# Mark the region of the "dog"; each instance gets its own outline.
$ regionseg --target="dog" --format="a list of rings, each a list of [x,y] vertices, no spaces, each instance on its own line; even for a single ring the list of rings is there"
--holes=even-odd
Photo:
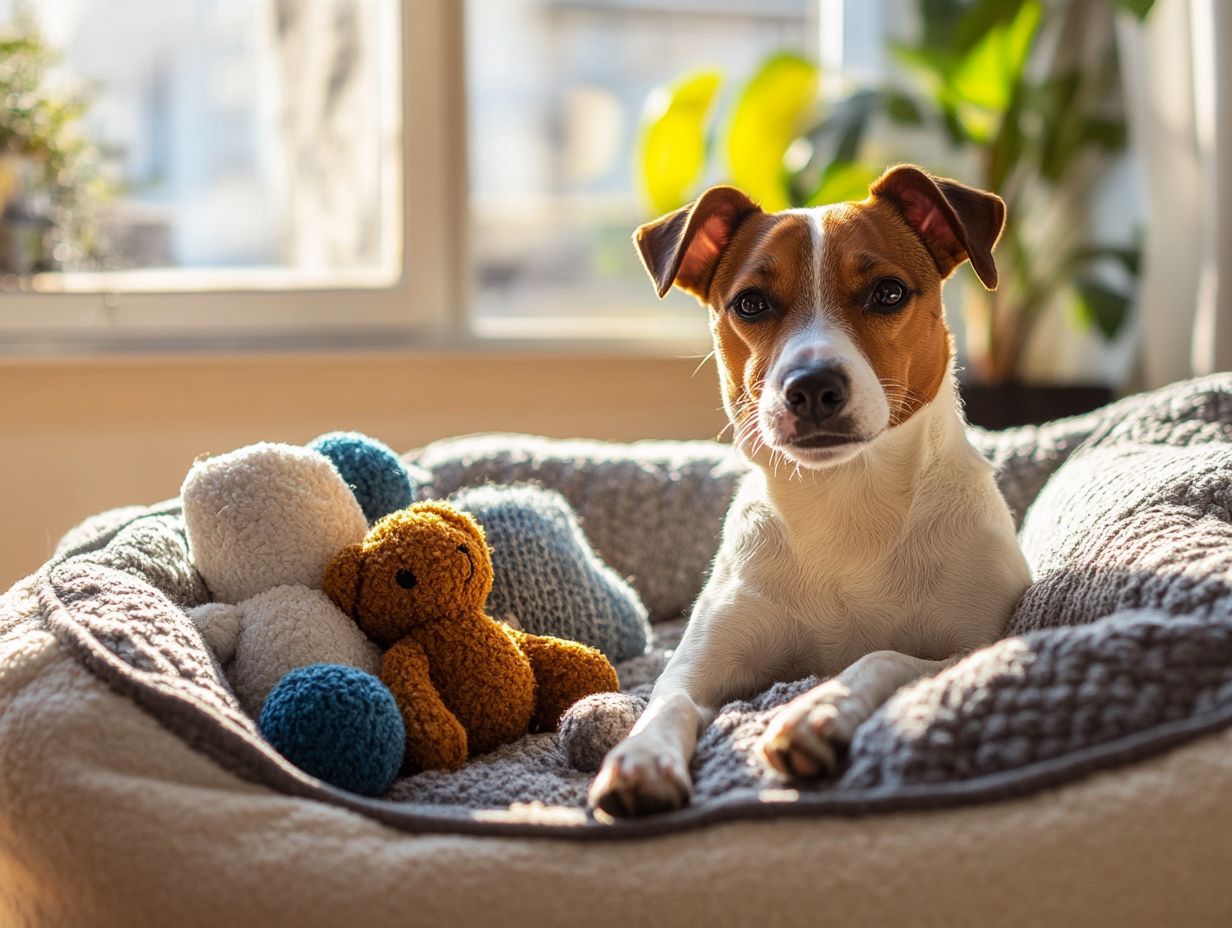
[[[728,512],[712,572],[691,613],[683,638],[653,689],[647,708],[626,739],[609,751],[589,791],[590,806],[602,816],[623,817],[675,810],[691,799],[689,765],[699,736],[725,702],[759,693],[773,683],[816,675],[825,681],[786,704],[774,716],[756,751],[770,768],[789,778],[811,779],[835,774],[856,729],[901,686],[943,669],[962,656],[999,638],[1030,577],[1009,510],[994,482],[991,466],[969,442],[955,384],[953,340],[944,319],[941,284],[966,260],[987,289],[997,287],[997,270],[991,254],[1006,220],[1004,202],[996,195],[901,164],[885,171],[862,201],[767,213],[733,186],[712,187],[691,204],[636,229],[635,243],[661,298],[675,285],[708,306],[724,405],[739,449],[752,463]]]

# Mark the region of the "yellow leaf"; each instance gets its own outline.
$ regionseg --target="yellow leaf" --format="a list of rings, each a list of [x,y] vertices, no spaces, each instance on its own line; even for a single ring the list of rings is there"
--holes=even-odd
[[[668,212],[681,206],[691,198],[694,186],[702,175],[706,159],[706,128],[711,108],[721,82],[721,74],[713,69],[687,74],[670,85],[656,88],[647,99],[641,122],[637,162],[640,167],[640,183],[644,194],[655,213]]]
[[[742,189],[767,210],[779,210],[791,206],[783,160],[788,148],[804,129],[818,106],[819,69],[814,63],[793,54],[780,53],[767,60],[745,87],[736,104],[726,135],[726,152],[731,182]]]

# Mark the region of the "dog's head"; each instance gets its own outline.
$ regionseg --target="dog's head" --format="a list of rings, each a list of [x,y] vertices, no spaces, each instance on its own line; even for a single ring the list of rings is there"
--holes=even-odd
[[[890,169],[872,185],[866,200],[767,214],[737,188],[712,187],[693,203],[638,228],[634,239],[661,297],[674,285],[708,305],[725,406],[737,432],[737,443],[754,457],[763,446],[804,467],[824,467],[853,457],[888,428],[904,423],[936,395],[950,369],[951,341],[942,308],[941,284],[963,260],[969,260],[984,286],[995,288],[998,274],[991,253],[1004,224],[1005,208],[999,197],[906,165]]]

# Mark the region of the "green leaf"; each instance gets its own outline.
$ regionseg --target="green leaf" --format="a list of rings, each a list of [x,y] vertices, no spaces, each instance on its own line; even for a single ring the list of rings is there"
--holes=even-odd
[[[782,210],[792,205],[783,160],[788,148],[799,136],[817,109],[820,72],[815,64],[794,54],[780,53],[767,60],[739,94],[726,134],[725,147],[731,182],[741,188],[768,210]]]
[[[658,88],[648,97],[640,130],[637,160],[641,188],[655,213],[666,213],[688,202],[704,170],[707,152],[706,131],[711,111],[722,77],[717,70],[704,70],[688,74],[669,85]]]
[[[953,43],[958,26],[962,21],[967,10],[965,0],[918,0],[919,20],[922,31],[921,45],[925,47],[937,48]]]
[[[1131,300],[1130,296],[1091,277],[1082,277],[1074,282],[1075,306],[1079,318],[1085,323],[1098,329],[1107,341],[1115,338],[1127,320]]]
[[[1022,3],[1012,20],[989,27],[978,42],[962,57],[947,86],[960,103],[985,111],[992,116],[1000,115],[1009,107],[1016,87],[1022,80],[1026,64],[1040,21],[1042,9],[1038,0]]]
[[[807,206],[817,206],[840,202],[864,199],[868,194],[868,188],[881,173],[878,168],[863,163],[835,161],[828,165],[823,173],[820,185],[807,201]]]
[[[894,121],[902,125],[918,126],[923,124],[923,115],[917,102],[911,97],[904,93],[892,90],[884,93],[882,97],[883,107],[888,117]]]
[[[1105,260],[1116,261],[1130,276],[1137,277],[1140,272],[1141,248],[1137,245],[1122,246],[1118,245],[1091,245],[1076,249],[1070,255],[1068,261],[1070,267],[1075,269],[1085,265]]]
[[[1146,17],[1150,12],[1154,4],[1155,0],[1114,0],[1114,3],[1117,8],[1127,11],[1138,18],[1139,21],[1144,21]]]
[[[913,46],[892,42],[889,49],[897,61],[916,76],[924,85],[923,89],[935,98],[939,98],[948,79],[960,60],[957,55],[937,47],[927,45]]]
[[[1123,150],[1126,146],[1128,141],[1128,132],[1126,123],[1123,119],[1102,117],[1092,117],[1085,122],[1081,134],[1082,141],[1093,143],[1108,152],[1115,152]]]
[[[995,28],[1010,23],[1020,14],[1022,6],[1030,0],[965,0],[963,16],[953,29],[953,33],[948,39],[947,44],[959,54],[964,54],[970,51]]]

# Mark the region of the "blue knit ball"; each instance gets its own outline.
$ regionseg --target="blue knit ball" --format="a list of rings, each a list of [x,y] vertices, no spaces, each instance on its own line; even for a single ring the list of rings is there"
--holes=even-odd
[[[337,787],[366,796],[379,796],[389,788],[401,767],[405,745],[404,725],[393,695],[375,676],[345,665],[313,664],[290,671],[277,683],[265,701],[258,723],[262,734],[272,746],[303,771]]]
[[[378,440],[357,432],[331,432],[314,439],[309,446],[331,460],[345,481],[352,489],[368,521],[372,523],[387,514],[407,507],[414,501],[415,489],[405,466],[393,450]]]

